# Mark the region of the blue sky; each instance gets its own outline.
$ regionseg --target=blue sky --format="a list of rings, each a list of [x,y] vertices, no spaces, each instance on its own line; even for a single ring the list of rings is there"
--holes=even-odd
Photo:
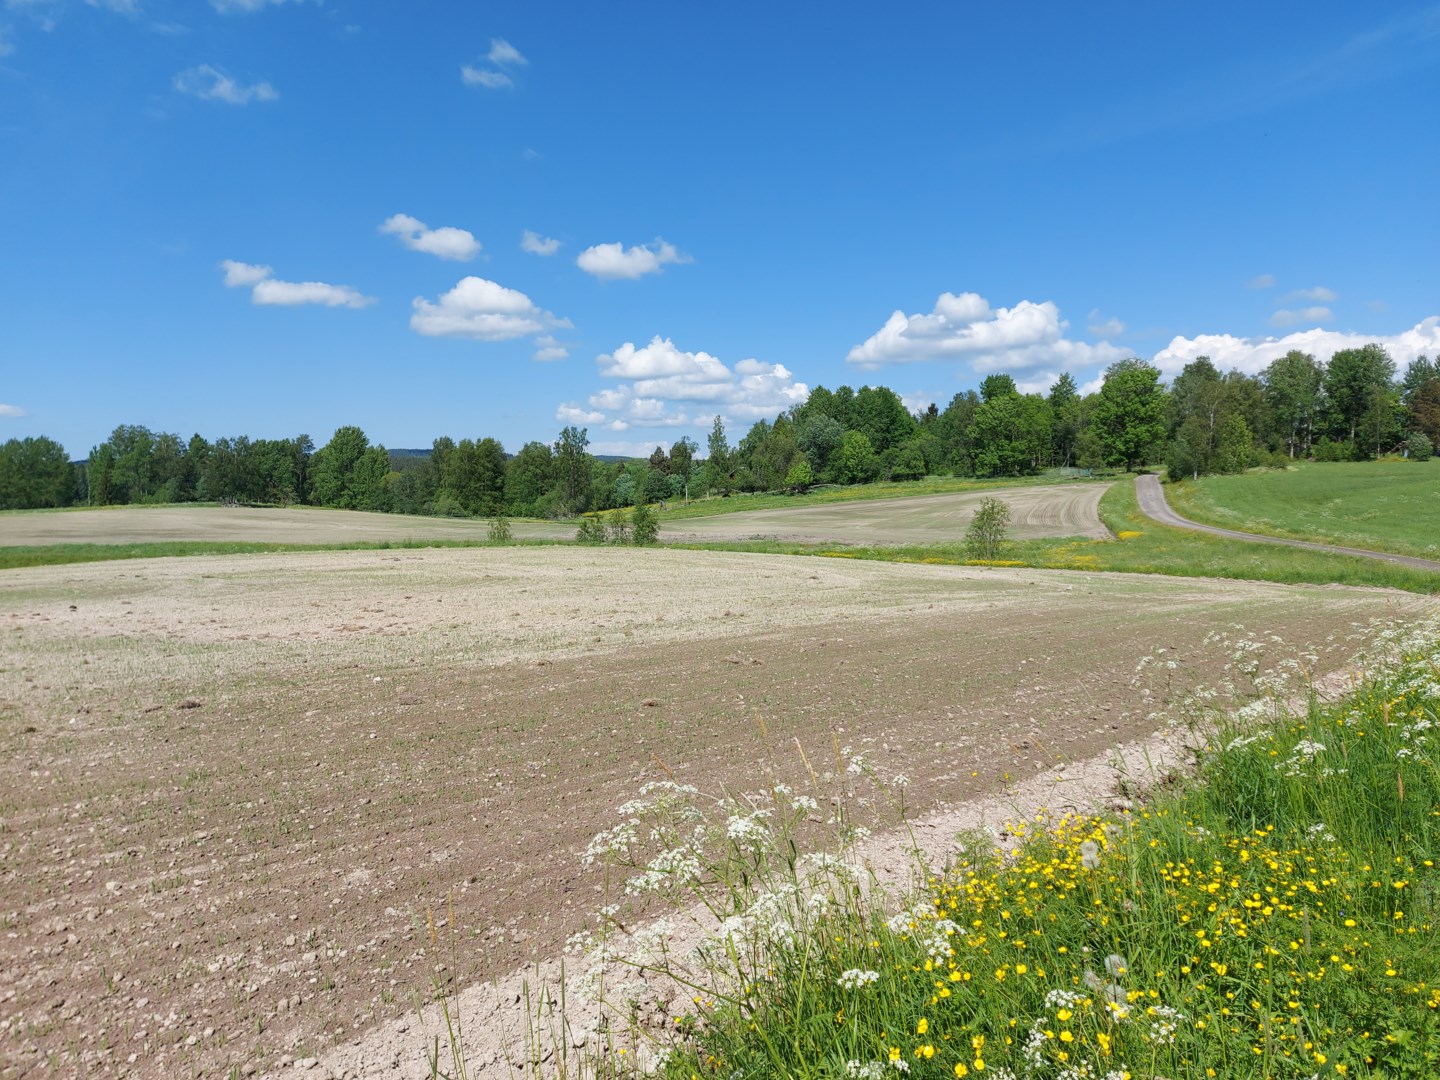
[[[888,384],[914,406],[945,402],[995,369],[1041,390],[1063,369],[1091,383],[1111,360],[1138,354],[1171,373],[1199,353],[1253,372],[1294,344],[1322,356],[1351,343],[1381,339],[1400,362],[1440,350],[1440,6],[1367,3],[888,5],[439,3],[425,0],[0,0],[0,438],[46,433],[81,457],[119,422],[202,435],[328,436],[351,422],[388,447],[427,447],[436,436],[497,436],[510,451],[576,422],[600,452],[639,452],[689,433],[701,442],[718,412],[734,438],[819,385]]]

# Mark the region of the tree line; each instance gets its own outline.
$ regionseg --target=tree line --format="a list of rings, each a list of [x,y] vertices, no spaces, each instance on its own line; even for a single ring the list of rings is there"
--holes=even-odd
[[[1188,364],[1166,388],[1156,367],[1136,358],[1112,364],[1096,392],[1084,395],[1067,372],[1044,393],[1021,393],[1010,374],[992,374],[945,405],[912,412],[885,386],[815,388],[804,403],[755,424],[732,446],[721,417],[715,417],[703,459],[698,444],[686,436],[640,460],[607,461],[590,454],[587,430],[567,425],[551,444],[533,440],[511,455],[495,438],[437,438],[427,454],[391,454],[355,426],[342,427],[318,450],[308,435],[279,439],[181,437],[122,424],[82,462],[72,462],[58,442],[41,436],[0,443],[0,509],[206,501],[280,505],[299,504],[425,515],[560,517],[713,492],[801,490],[820,483],[850,484],[948,474],[986,477],[1029,476],[1054,467],[1134,469],[1162,462],[1173,479],[1229,472],[1306,456],[1322,460],[1360,460],[1396,451],[1427,459],[1440,439],[1440,361],[1420,356],[1398,377],[1395,363],[1379,344],[1336,352],[1327,364],[1293,350],[1255,376],[1221,371],[1205,356]]]

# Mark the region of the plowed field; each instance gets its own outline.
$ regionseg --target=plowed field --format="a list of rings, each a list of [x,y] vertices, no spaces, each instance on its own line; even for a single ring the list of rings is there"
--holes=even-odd
[[[1236,623],[1313,649],[1320,671],[1342,662],[1359,625],[1425,609],[1425,599],[1382,591],[637,549],[497,548],[200,557],[6,571],[0,575],[0,1075],[221,1076],[318,1054],[413,1006],[439,976],[467,983],[553,953],[597,903],[601,883],[576,857],[621,801],[663,770],[705,786],[747,787],[767,762],[803,786],[796,740],[817,763],[832,757],[832,737],[866,751],[880,769],[908,773],[916,812],[947,805],[1150,731],[1156,699],[1132,683],[1137,659],[1162,644],[1182,663],[1176,677],[1219,676],[1224,657],[1204,638]],[[442,950],[431,947],[429,913],[437,918]]]

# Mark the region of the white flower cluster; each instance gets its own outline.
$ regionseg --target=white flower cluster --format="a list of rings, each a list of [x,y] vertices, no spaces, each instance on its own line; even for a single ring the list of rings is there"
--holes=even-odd
[[[638,841],[638,821],[628,821],[597,834],[592,840],[582,856],[582,864],[588,868],[597,861],[613,855],[626,856]]]
[[[1293,777],[1304,775],[1308,769],[1327,749],[1324,744],[1308,739],[1302,739],[1294,746],[1289,757],[1274,764],[1273,768],[1284,776]],[[1336,775],[1336,770],[1327,766],[1322,766],[1316,775],[1322,778]]]
[[[1336,842],[1336,838],[1325,823],[1322,821],[1309,826],[1306,831],[1307,837],[1326,843],[1332,843]]]
[[[770,810],[761,808],[744,815],[732,815],[727,819],[726,832],[727,838],[743,846],[762,847],[771,835],[765,821],[772,815]]]
[[[1147,1007],[1146,1016],[1151,1020],[1145,1037],[1150,1042],[1156,1044],[1173,1044],[1179,1023],[1185,1019],[1184,1014],[1173,1008],[1163,1005],[1152,1005]]]
[[[879,973],[871,970],[853,969],[847,969],[837,978],[836,982],[841,988],[849,990],[858,990],[879,981]]]
[[[703,872],[702,866],[694,851],[688,846],[665,850],[653,858],[641,873],[630,878],[625,884],[625,894],[635,896],[658,891],[668,886],[687,886],[698,882]]]
[[[846,1076],[858,1080],[880,1080],[884,1072],[884,1064],[879,1061],[872,1061],[863,1063],[853,1058],[846,1063]]]

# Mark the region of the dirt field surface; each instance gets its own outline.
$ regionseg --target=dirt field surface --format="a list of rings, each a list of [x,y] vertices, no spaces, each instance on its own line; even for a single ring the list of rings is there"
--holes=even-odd
[[[1110,537],[1096,511],[1106,484],[1075,484],[855,502],[745,512],[663,524],[661,540],[682,542],[731,541],[755,539],[863,545],[919,544],[961,540],[982,497],[1000,497],[1012,507],[1012,535],[1021,538],[1056,536]],[[489,522],[310,508],[282,509],[168,506],[164,507],[121,507],[65,512],[0,514],[0,545],[45,545],[71,543],[137,543],[181,540],[313,544],[415,539],[486,541]],[[513,521],[512,534],[521,539],[574,539],[574,525]]]
[[[173,541],[192,541],[320,544],[415,539],[486,541],[489,521],[439,518],[303,507],[285,509],[205,506],[165,506],[157,507],[116,507],[54,512],[0,513],[0,546],[86,543],[121,544]],[[518,538],[574,539],[574,527],[517,521],[512,527]]]
[[[876,545],[898,545],[961,541],[982,498],[995,496],[1008,504],[1012,513],[1010,533],[1020,539],[1063,536],[1077,536],[1108,539],[1111,535],[1098,516],[1098,502],[1109,484],[1088,483],[993,490],[751,511],[669,523],[662,526],[662,540],[683,542],[767,539],[784,541]]]
[[[1149,734],[1159,685],[1132,686],[1137,659],[1163,644],[1182,662],[1176,680],[1218,676],[1223,656],[1205,635],[1237,624],[1311,648],[1319,671],[1342,663],[1363,624],[1430,611],[1433,601],[1385,591],[656,550],[499,548],[199,557],[16,570],[0,573],[0,1075],[228,1076],[308,1063],[413,1008],[438,982],[462,986],[552,955],[601,899],[599,874],[580,869],[578,853],[641,783],[662,773],[707,787],[748,788],[766,764],[803,787],[795,740],[818,762],[832,755],[832,732],[887,770],[908,773],[916,812],[939,810]],[[442,945],[431,947],[430,911]]]

